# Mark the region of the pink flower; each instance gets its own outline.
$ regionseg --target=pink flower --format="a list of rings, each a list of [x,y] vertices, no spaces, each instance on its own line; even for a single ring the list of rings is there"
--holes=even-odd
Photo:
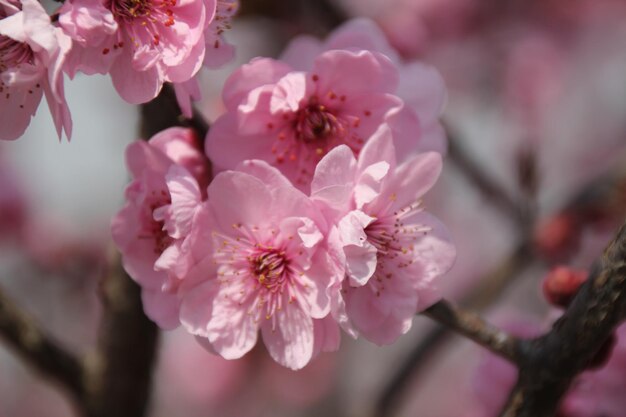
[[[142,286],[142,297],[146,314],[163,328],[172,328],[178,326],[178,299],[176,294],[179,283],[178,278],[184,274],[192,261],[185,249],[186,238],[190,234],[192,221],[203,197],[198,180],[206,177],[206,163],[195,142],[195,137],[191,129],[171,128],[157,134],[149,142],[137,141],[127,147],[127,164],[134,179],[126,190],[127,203],[112,220],[112,234],[115,243],[122,254],[124,268],[132,278]]]
[[[446,230],[438,220],[424,210],[420,200],[436,181],[441,169],[441,155],[433,152],[414,155],[400,165],[396,165],[395,153],[390,129],[384,125],[365,145],[357,160],[345,145],[333,149],[317,166],[312,185],[312,196],[337,226],[346,259],[346,277],[341,288],[345,306],[339,305],[334,312],[349,332],[352,326],[369,340],[379,344],[390,344],[410,329],[413,316],[438,300],[437,282],[452,266],[456,253]]]
[[[60,30],[52,25],[49,17],[41,5],[36,0],[24,0],[20,3],[7,0],[1,0],[0,5],[0,99],[2,103],[0,114],[0,139],[16,140],[23,134],[35,113],[44,92],[60,139],[64,130],[67,137],[71,136],[72,123],[70,113],[64,96],[63,77],[61,70],[71,45],[71,39]]]
[[[210,23],[204,32],[206,46],[203,64],[206,68],[214,69],[218,68],[231,61],[234,57],[234,47],[225,40],[223,34],[226,30],[230,29],[230,22],[238,8],[238,2],[235,0],[218,1],[210,0],[206,0],[205,5],[207,13],[206,21]],[[199,101],[202,96],[196,76],[191,79],[182,83],[175,83],[174,86],[176,97],[183,115],[188,118],[192,118],[192,101]]]
[[[228,359],[239,358],[251,350],[257,341],[259,331],[272,358],[282,365],[294,369],[301,369],[321,350],[338,349],[338,328],[329,316],[331,300],[327,290],[343,276],[341,265],[333,255],[332,244],[326,237],[326,223],[308,197],[296,189],[274,168],[261,161],[247,161],[236,171],[227,171],[217,175],[208,188],[208,199],[195,224],[192,239],[192,251],[205,254],[205,258],[197,263],[184,278],[199,284],[184,290],[180,314],[181,322],[188,331],[198,336],[208,348]]]
[[[67,64],[67,70],[72,79],[78,70],[88,74],[101,73],[110,73],[115,88],[126,101],[135,104],[146,102],[157,96],[164,82],[184,83],[193,77],[201,67],[205,54],[204,30],[209,23],[206,18],[212,18],[215,5],[214,0],[67,0],[60,10],[59,23],[75,42]]]
[[[381,53],[391,60],[398,70],[399,80],[396,89],[392,92],[402,99],[406,105],[412,109],[419,122],[419,128],[402,127],[410,129],[418,151],[436,151],[444,154],[447,146],[444,130],[439,120],[446,100],[446,90],[443,78],[435,68],[418,61],[404,61],[393,47],[389,43],[388,39],[378,26],[373,21],[363,18],[350,20],[333,31],[326,40],[322,42],[310,36],[301,36],[293,40],[287,47],[281,56],[281,60],[298,70],[307,70],[311,67],[316,56],[326,51],[336,49],[344,49],[348,50],[363,49]]]
[[[215,11],[215,15],[208,28],[205,32],[206,52],[204,59],[204,65],[208,68],[218,68],[231,61],[234,57],[234,47],[224,39],[223,33],[231,28],[230,24],[232,18],[238,10],[239,5],[237,0],[217,0]]]
[[[335,50],[325,52],[315,58],[310,71],[295,71],[284,62],[258,57],[234,72],[227,81],[223,91],[223,97],[227,112],[214,123],[207,137],[207,153],[218,169],[232,168],[245,159],[262,159],[275,166],[299,188],[307,191],[317,162],[329,151],[339,144],[346,144],[354,152],[358,153],[367,139],[382,124],[387,122],[396,130],[396,147],[400,156],[414,151],[417,145],[414,134],[419,128],[419,124],[397,96],[391,94],[397,90],[397,72],[389,59],[376,52]]]

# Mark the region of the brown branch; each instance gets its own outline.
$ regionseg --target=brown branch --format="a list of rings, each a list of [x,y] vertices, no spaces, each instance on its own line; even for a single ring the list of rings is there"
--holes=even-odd
[[[104,315],[102,320],[98,350],[90,362],[89,394],[86,414],[92,417],[140,417],[146,415],[151,384],[151,375],[155,357],[158,334],[156,327],[144,314],[140,294],[140,287],[130,279],[123,269],[117,255],[112,263],[112,269],[102,284],[102,296],[104,307]]]
[[[194,108],[192,118],[188,119],[183,116],[177,102],[173,88],[170,84],[166,84],[159,95],[151,101],[141,106],[141,110],[142,122],[140,130],[141,137],[147,139],[159,132],[170,127],[177,126],[189,127],[195,130],[201,142],[204,142],[209,126],[207,122],[201,114]]]
[[[93,417],[140,417],[146,415],[148,409],[152,370],[154,365],[158,336],[157,327],[144,315],[141,297],[141,289],[124,271],[118,254],[111,262],[111,271],[102,284],[102,296],[104,307],[104,316],[102,321],[98,349],[90,364],[88,416]],[[173,126],[187,126],[195,129],[202,142],[208,130],[208,125],[201,115],[195,111],[192,119],[186,119],[182,116],[172,88],[167,84],[157,98],[141,106],[141,135],[147,139],[160,131]]]
[[[516,385],[502,414],[505,417],[545,417],[552,416],[557,408],[560,400],[576,376],[586,369],[604,343],[611,335],[619,323],[626,318],[626,223],[620,229],[593,269],[589,279],[581,289],[565,313],[554,325],[551,332],[530,342],[525,350],[520,367],[520,374]]]
[[[514,363],[520,363],[520,348],[518,339],[495,327],[485,321],[478,315],[470,311],[465,311],[453,305],[445,300],[441,300],[426,310],[422,314],[442,324],[448,328],[470,339],[500,356]]]
[[[26,363],[47,378],[55,382],[69,392],[80,405],[84,400],[85,394],[83,382],[84,370],[83,365],[76,357],[59,346],[38,326],[34,319],[19,309],[4,293],[0,290],[0,335],[13,350],[24,359]]]

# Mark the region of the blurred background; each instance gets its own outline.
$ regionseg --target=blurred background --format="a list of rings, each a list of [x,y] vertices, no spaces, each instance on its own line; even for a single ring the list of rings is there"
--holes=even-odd
[[[491,321],[506,326],[523,321],[545,329],[557,315],[541,294],[541,282],[551,268],[560,264],[587,270],[623,220],[626,207],[626,4],[623,0],[384,0],[268,1],[242,0],[241,11],[227,37],[237,48],[237,59],[222,70],[202,73],[204,99],[198,107],[210,122],[221,113],[220,89],[231,70],[257,56],[277,56],[289,39],[303,32],[323,36],[345,18],[363,16],[374,19],[406,61],[421,60],[438,68],[447,84],[448,100],[443,119],[450,139],[443,176],[426,200],[426,207],[446,223],[458,247],[458,260],[443,282],[445,297],[482,313]],[[0,286],[64,346],[76,353],[87,354],[95,343],[101,307],[96,293],[111,249],[109,221],[122,204],[127,176],[124,163],[125,145],[138,138],[139,110],[119,99],[106,76],[78,76],[65,87],[74,122],[73,140],[58,142],[49,113],[41,108],[22,139],[0,143]],[[413,329],[394,346],[381,347],[344,337],[340,352],[322,355],[300,373],[276,366],[260,346],[240,361],[226,361],[203,350],[192,337],[181,331],[161,333],[150,416],[307,416],[320,415],[354,416],[387,415],[431,417],[459,417],[481,408],[475,376],[486,353],[471,343],[443,331],[425,317],[415,318]],[[73,416],[74,410],[63,394],[25,366],[0,340],[0,417]]]

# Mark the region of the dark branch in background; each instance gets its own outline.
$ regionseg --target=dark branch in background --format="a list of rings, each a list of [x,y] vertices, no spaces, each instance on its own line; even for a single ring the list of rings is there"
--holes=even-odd
[[[7,344],[30,366],[50,380],[56,383],[69,392],[77,403],[83,403],[85,394],[83,382],[84,372],[83,365],[78,359],[58,345],[38,327],[34,319],[23,312],[0,290],[0,334]]]
[[[241,0],[241,7],[238,15],[243,17],[248,15],[261,16],[272,19],[280,20],[286,28],[288,32],[284,38],[290,38],[295,34],[305,33],[320,36],[324,35],[347,20],[349,17],[346,12],[338,3],[341,3],[336,0],[299,0],[279,1],[257,0]]]
[[[194,108],[192,118],[188,119],[183,116],[177,102],[173,87],[169,84],[166,84],[159,95],[151,101],[141,106],[141,123],[140,134],[142,138],[147,139],[159,132],[170,127],[179,126],[193,128],[200,139],[203,143],[209,128],[208,124],[202,115]]]
[[[156,326],[144,314],[138,285],[130,279],[121,266],[119,256],[115,256],[111,264],[111,271],[102,283],[102,296],[104,312],[100,330],[100,338],[97,353],[90,363],[89,398],[87,415],[91,417],[140,417],[146,415],[151,384],[152,369],[155,361],[158,332]]]
[[[585,369],[621,321],[626,318],[626,225],[623,225],[595,265],[588,280],[579,292],[565,313],[554,325],[551,332],[530,342],[522,358],[518,381],[501,416],[508,417],[547,417],[553,415],[562,397],[576,376]]]
[[[119,255],[115,256],[111,263],[111,271],[102,284],[102,296],[104,308],[98,351],[90,364],[92,372],[88,387],[89,391],[88,416],[93,417],[141,417],[147,414],[151,385],[152,371],[155,363],[158,334],[156,326],[144,315],[140,287],[124,272]],[[152,101],[141,106],[141,136],[146,139],[163,130],[175,126],[185,126],[195,129],[202,143],[208,130],[208,125],[202,116],[194,110],[192,119],[183,118],[171,85],[165,85],[158,97]]]
[[[481,193],[506,214],[511,216],[515,219],[519,220],[522,215],[518,202],[513,199],[505,190],[483,171],[479,164],[472,160],[462,148],[457,138],[451,130],[449,125],[446,125],[446,130],[449,138],[448,153],[447,157]]]

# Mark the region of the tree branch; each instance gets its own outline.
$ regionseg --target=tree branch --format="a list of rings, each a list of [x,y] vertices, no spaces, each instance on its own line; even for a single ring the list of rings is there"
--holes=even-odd
[[[60,385],[70,393],[79,404],[84,401],[85,394],[83,382],[84,372],[83,364],[73,355],[59,346],[39,328],[34,319],[19,309],[4,293],[0,290],[0,334],[11,348],[24,359],[27,364],[46,377]]]
[[[590,362],[621,321],[626,318],[626,224],[621,227],[613,241],[606,248],[602,256],[596,263],[587,282],[583,285],[565,313],[554,325],[552,331],[541,337],[533,340],[529,343],[520,366],[520,374],[516,385],[502,414],[505,417],[547,417],[553,415],[562,397],[576,376],[588,367]]]
[[[89,393],[87,408],[87,415],[91,417],[140,417],[146,415],[151,384],[151,374],[155,359],[158,334],[156,326],[144,314],[138,285],[131,280],[122,268],[119,256],[115,256],[109,275],[102,282],[102,296],[104,307],[104,315],[102,319],[98,349],[90,364]]]
[[[456,136],[452,134],[449,125],[446,125],[446,130],[449,138],[448,153],[448,158],[483,195],[493,202],[493,204],[502,210],[505,214],[510,215],[518,221],[522,218],[523,214],[518,203],[498,184],[491,179],[476,162],[469,157],[459,144]]]
[[[428,317],[442,324],[448,328],[470,339],[500,356],[514,363],[520,363],[520,344],[518,339],[495,327],[485,321],[479,316],[472,312],[463,310],[453,305],[446,300],[442,300],[433,305],[422,313]]]

